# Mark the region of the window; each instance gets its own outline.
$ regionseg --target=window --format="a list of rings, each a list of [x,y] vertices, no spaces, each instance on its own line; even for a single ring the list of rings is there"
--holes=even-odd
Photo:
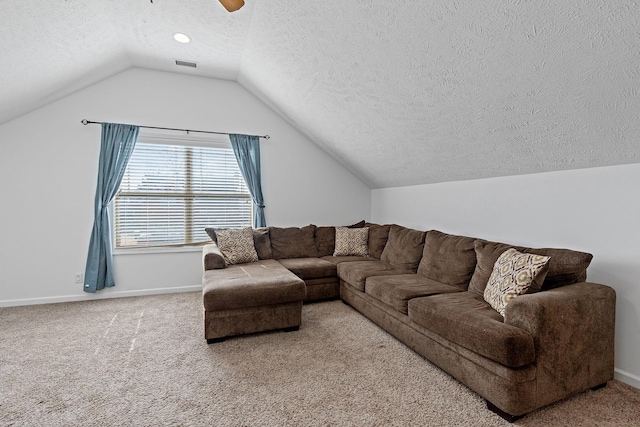
[[[115,248],[132,248],[196,244],[210,241],[203,228],[210,227],[236,228],[250,226],[252,217],[252,200],[229,143],[204,146],[195,144],[177,144],[175,139],[150,142],[154,138],[140,137],[128,165],[114,202],[115,216]]]

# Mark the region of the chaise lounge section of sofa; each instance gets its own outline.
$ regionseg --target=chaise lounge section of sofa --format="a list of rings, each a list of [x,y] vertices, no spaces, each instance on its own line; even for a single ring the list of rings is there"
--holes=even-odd
[[[219,328],[221,309],[229,302],[215,296],[215,289],[237,287],[237,274],[228,271],[244,269],[242,286],[259,288],[276,277],[289,286],[274,306],[286,305],[295,312],[297,327],[302,302],[339,298],[414,350],[486,399],[488,408],[510,421],[529,412],[577,393],[604,385],[613,378],[615,292],[608,286],[586,282],[586,270],[592,258],[590,254],[566,249],[530,248],[430,230],[426,232],[400,226],[358,223],[351,226],[368,228],[368,256],[334,256],[335,227],[270,228],[254,230],[254,243],[260,260],[254,263],[227,266],[215,243],[204,247],[203,295],[205,302],[205,337],[209,339],[212,329]],[[501,315],[484,299],[484,292],[494,267],[501,254],[512,247],[521,253],[549,257],[547,275],[526,293],[511,300]],[[279,319],[262,329],[291,329],[290,323],[282,322],[283,315],[258,298],[239,297],[250,314],[252,306]],[[248,316],[242,328],[227,327],[219,337],[254,332],[253,322],[265,326],[265,319]],[[246,274],[257,268],[260,275]],[[226,325],[233,324],[233,318],[229,318]]]

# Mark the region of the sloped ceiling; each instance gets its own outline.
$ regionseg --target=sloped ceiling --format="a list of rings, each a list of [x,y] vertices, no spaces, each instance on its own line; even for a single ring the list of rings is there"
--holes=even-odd
[[[132,66],[235,80],[266,102],[302,132],[374,188],[552,171],[640,162],[640,3],[636,0],[469,0],[391,0],[383,1],[301,0],[247,0],[242,10],[229,14],[214,0],[54,0],[1,0],[0,124],[58,98]],[[192,43],[182,46],[171,38],[176,30],[191,35]],[[176,67],[175,58],[198,62],[197,70]]]

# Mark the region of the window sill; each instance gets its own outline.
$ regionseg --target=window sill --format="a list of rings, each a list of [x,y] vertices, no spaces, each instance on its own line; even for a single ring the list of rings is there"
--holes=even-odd
[[[118,249],[113,249],[113,256],[128,255],[158,254],[179,253],[198,252],[202,252],[203,246],[187,246],[185,247],[162,247],[140,248]]]

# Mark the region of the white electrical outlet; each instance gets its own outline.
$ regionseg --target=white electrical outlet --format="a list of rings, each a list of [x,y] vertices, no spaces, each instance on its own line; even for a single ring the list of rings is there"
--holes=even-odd
[[[75,273],[74,276],[74,282],[77,284],[82,284],[83,282],[83,273]]]

